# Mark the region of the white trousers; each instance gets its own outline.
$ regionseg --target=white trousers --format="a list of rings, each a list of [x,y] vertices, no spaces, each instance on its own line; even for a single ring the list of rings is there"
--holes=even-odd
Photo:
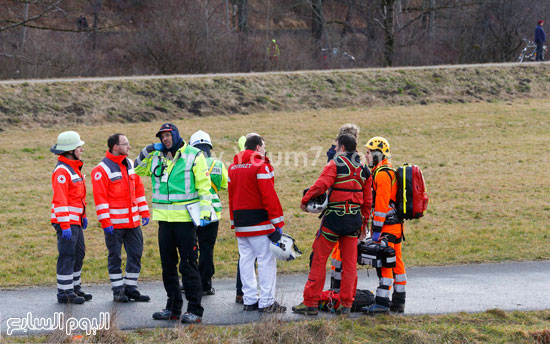
[[[260,308],[264,308],[272,305],[275,301],[276,279],[277,266],[276,259],[270,251],[271,242],[266,234],[261,236],[243,237],[237,237],[240,257],[239,263],[241,280],[243,285],[242,289],[244,296],[244,305],[252,305],[258,302]],[[258,300],[258,289],[254,264],[257,258],[260,289],[260,296]]]

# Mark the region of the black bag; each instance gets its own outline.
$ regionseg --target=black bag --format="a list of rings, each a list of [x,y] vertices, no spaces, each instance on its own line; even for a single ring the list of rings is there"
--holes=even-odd
[[[374,304],[375,300],[374,294],[370,291],[369,290],[365,290],[357,289],[356,292],[355,299],[353,303],[351,308],[351,312],[360,312],[362,307],[367,307],[373,304]]]

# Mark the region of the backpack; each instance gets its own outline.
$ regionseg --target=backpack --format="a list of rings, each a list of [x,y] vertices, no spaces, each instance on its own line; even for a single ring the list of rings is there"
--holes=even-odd
[[[397,169],[395,173],[398,185],[396,199],[396,208],[398,217],[404,220],[417,219],[422,217],[427,209],[429,198],[427,194],[424,178],[420,168],[416,165],[410,165],[407,162]]]
[[[322,311],[328,311],[333,312],[337,311],[340,306],[340,296],[336,291],[332,290],[326,290],[322,292],[320,301],[319,302],[319,309]],[[374,295],[370,290],[366,290],[356,289],[355,299],[352,305],[351,310],[353,312],[360,312],[361,308],[369,306],[374,304]]]

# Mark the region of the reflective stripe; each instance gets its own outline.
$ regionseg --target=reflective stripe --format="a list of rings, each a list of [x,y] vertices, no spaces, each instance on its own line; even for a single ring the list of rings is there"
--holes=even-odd
[[[70,221],[70,217],[68,216],[65,216],[61,217],[57,217],[57,221],[60,222],[68,222]]]
[[[168,200],[168,196],[166,195],[160,195],[160,177],[155,176],[154,172],[158,165],[159,161],[158,155],[154,154],[153,157],[152,163],[151,165],[152,171],[151,171],[154,178],[153,189],[153,198],[164,200]]]
[[[372,224],[374,225],[372,226],[377,226],[382,227],[384,223],[385,222],[375,221],[373,220]]]
[[[139,278],[140,273],[138,272],[139,273],[134,273],[126,272],[126,276],[124,277],[129,278]]]
[[[58,207],[53,209],[55,213],[62,212],[67,212],[69,211],[69,207],[65,206],[61,206],[63,207]]]
[[[137,285],[137,281],[136,280],[126,279],[125,277],[124,282],[124,284],[128,285],[135,286]]]
[[[73,285],[73,283],[65,285],[63,284],[59,284],[58,282],[57,287],[58,289],[65,290],[70,290],[74,288]]]
[[[66,166],[62,164],[60,164],[55,168],[54,173],[54,175],[56,170],[57,172],[57,169],[62,168],[64,169],[70,174],[72,182],[82,181],[80,180],[82,180],[78,174],[76,173],[72,174],[74,173]]]
[[[378,288],[376,291],[376,297],[387,298],[389,298],[390,294],[390,291],[386,289],[384,289]]]
[[[55,213],[51,213],[51,218],[55,219],[56,217]]]
[[[393,282],[393,279],[389,278],[382,277],[381,279],[380,277],[380,282],[379,280],[381,286],[391,286]]]
[[[181,201],[197,199],[199,196],[198,192],[195,192],[191,194],[175,194],[165,195],[159,193],[161,192],[157,191],[156,190],[153,194],[153,198],[157,200],[163,200],[168,201],[168,200],[172,201],[176,200],[177,201]]]
[[[157,203],[153,203],[152,205],[153,209],[164,210],[185,210],[187,209],[185,205],[186,204],[178,204],[180,203],[172,204],[167,204]]]
[[[387,257],[386,260],[387,263],[391,263],[396,262],[396,258],[395,256],[393,257]]]
[[[138,209],[139,212],[148,211],[149,209],[147,205],[143,206],[140,206]]]
[[[274,226],[272,224],[267,224],[269,225],[248,226],[244,227],[235,227],[235,231],[238,232],[251,232],[262,231],[272,229],[274,229]]]
[[[233,227],[234,225],[234,221],[232,220],[230,220],[230,223]]]
[[[210,212],[211,207],[209,206],[200,206],[200,212]]]
[[[61,275],[57,274],[57,280],[62,281],[66,281],[68,280],[72,281],[73,279],[73,275]]]
[[[80,286],[81,284],[80,277],[79,279],[74,281],[73,284],[75,286]]]
[[[139,203],[140,202],[144,202],[146,201],[146,197],[144,196],[140,197],[139,197],[135,200]]]
[[[131,208],[131,211],[134,212],[138,211],[138,206],[135,206]]]
[[[138,215],[132,217],[133,222],[136,222],[140,220],[140,216]]]
[[[80,214],[82,214],[84,210],[85,209],[81,208],[69,206],[69,211],[74,212]]]
[[[120,273],[118,274],[109,274],[109,277],[111,280],[122,279],[122,274]]]
[[[376,212],[375,210],[374,215],[375,216],[381,217],[385,218],[387,215],[387,213],[381,212]]]
[[[122,178],[122,173],[120,172],[112,172],[110,168],[102,161],[99,164],[105,171],[108,175],[109,179],[112,180],[120,178]]]
[[[70,220],[79,221],[80,221],[80,217],[79,216],[70,214],[69,217]]]
[[[257,177],[257,179],[270,179],[274,177],[274,173],[272,171],[271,173],[261,174],[260,173],[256,175]]]
[[[77,272],[75,272],[73,273],[73,277],[80,277],[81,275],[81,270]]]
[[[124,284],[123,280],[119,280],[117,281],[112,281],[111,284],[113,287],[123,286]]]
[[[401,284],[394,284],[394,291],[397,292],[401,293],[405,292],[405,285]]]
[[[96,210],[108,209],[109,208],[109,204],[107,203],[102,204],[96,205]]]
[[[109,213],[105,213],[97,215],[97,219],[100,220],[108,218],[110,218],[110,217]]]
[[[336,259],[332,259],[332,266],[333,266],[338,269],[342,267],[342,261]]]
[[[269,221],[273,224],[276,224],[284,221],[284,216],[280,216],[280,217],[273,219],[272,219]]]
[[[129,223],[129,219],[127,218],[123,219],[111,219],[111,223],[114,224],[120,224]]]
[[[110,214],[114,214],[118,215],[123,214],[128,214],[129,212],[128,208],[125,208],[121,209],[110,209],[109,212]]]
[[[147,158],[151,155],[150,154],[147,150],[147,147],[145,147],[140,153],[136,161],[138,164],[138,166],[145,166],[146,164],[142,162],[142,160]],[[141,159],[141,155],[143,154],[143,159]]]
[[[395,277],[395,282],[406,282],[407,280],[407,275],[405,274],[397,274],[393,277]]]

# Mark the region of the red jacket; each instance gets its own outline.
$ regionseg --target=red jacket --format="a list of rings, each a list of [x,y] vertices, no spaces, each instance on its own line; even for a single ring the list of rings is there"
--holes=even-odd
[[[82,218],[86,216],[85,212],[86,204],[86,189],[83,174],[82,176],[81,169],[83,162],[79,160],[70,160],[60,155],[52,176],[53,200],[52,199],[51,223],[60,225],[61,229],[69,229],[71,225],[82,225]]]
[[[252,150],[246,150],[237,154],[234,158],[234,162],[228,169],[229,178],[228,187],[231,224],[238,237],[266,235],[274,232],[275,227],[284,227],[283,211],[274,187],[274,171],[267,157],[263,156]]]
[[[357,155],[349,154],[341,158],[336,158],[330,161],[324,168],[319,177],[313,185],[303,197],[301,203],[305,205],[313,198],[323,194],[330,188],[332,188],[329,199],[329,204],[339,204],[343,208],[351,206],[360,206],[362,215],[364,219],[363,224],[369,219],[372,205],[372,193],[371,189],[372,183],[372,178],[368,169],[359,163]],[[342,181],[347,180],[347,182]]]
[[[133,163],[124,155],[116,156],[107,151],[105,157],[92,171],[92,184],[97,217],[103,229],[112,225],[115,228],[137,228],[140,224],[140,217],[150,217],[144,191],[144,187],[139,176],[134,173]]]

